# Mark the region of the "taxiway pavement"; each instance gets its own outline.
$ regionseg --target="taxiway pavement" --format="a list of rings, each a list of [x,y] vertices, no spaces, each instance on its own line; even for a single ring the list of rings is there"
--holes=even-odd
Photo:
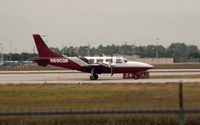
[[[99,75],[99,79],[92,82],[89,78],[90,74],[88,73],[77,72],[70,70],[60,70],[58,71],[0,71],[0,84],[34,84],[39,83],[37,84],[50,83],[55,84],[60,83],[64,83],[68,84],[73,83],[71,84],[88,83],[160,83],[177,82],[181,81],[186,82],[200,82],[200,78],[176,78],[156,79],[140,79],[136,80],[132,79],[123,79],[123,74],[114,74],[111,78],[111,74],[103,74]],[[174,69],[170,70],[150,70],[150,76],[161,75],[200,75],[200,69],[187,69],[185,70]]]

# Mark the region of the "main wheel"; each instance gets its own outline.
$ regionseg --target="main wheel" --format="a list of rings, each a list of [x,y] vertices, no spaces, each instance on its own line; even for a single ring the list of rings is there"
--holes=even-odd
[[[98,75],[96,74],[94,74],[95,80],[99,79],[98,78]]]
[[[97,80],[98,79],[98,75],[96,74],[92,75],[94,76],[90,76],[90,80]]]
[[[94,76],[90,76],[90,80],[95,80],[95,77]]]

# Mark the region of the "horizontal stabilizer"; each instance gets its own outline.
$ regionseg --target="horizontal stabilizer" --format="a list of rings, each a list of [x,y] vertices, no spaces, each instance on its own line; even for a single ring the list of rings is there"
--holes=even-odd
[[[44,58],[46,57],[42,58],[44,57],[32,57],[27,60],[34,61],[45,60],[49,60],[49,58]]]
[[[36,62],[39,66],[44,66],[44,67],[48,65],[49,59],[49,58],[36,57],[32,57],[28,59],[28,60]]]

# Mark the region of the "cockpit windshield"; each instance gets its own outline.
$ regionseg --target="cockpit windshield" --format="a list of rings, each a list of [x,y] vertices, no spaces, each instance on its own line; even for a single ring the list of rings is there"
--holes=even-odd
[[[123,59],[126,64],[127,62],[129,61],[125,58]]]

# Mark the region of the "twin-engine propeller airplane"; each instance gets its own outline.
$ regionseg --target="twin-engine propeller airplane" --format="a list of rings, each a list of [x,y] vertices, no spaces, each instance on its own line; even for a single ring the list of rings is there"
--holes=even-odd
[[[58,54],[49,49],[42,39],[39,34],[34,34],[33,36],[37,49],[39,57],[31,57],[29,60],[36,62],[39,66],[43,66],[52,65],[80,71],[88,73],[91,73],[90,80],[97,80],[98,78],[98,74],[105,73],[110,73],[112,77],[113,73],[134,73],[133,79],[138,79],[139,77],[137,73],[140,72],[145,71],[152,68],[154,66],[144,63],[132,61],[129,61],[122,57],[106,57],[108,56],[100,57],[67,57],[63,55]]]

